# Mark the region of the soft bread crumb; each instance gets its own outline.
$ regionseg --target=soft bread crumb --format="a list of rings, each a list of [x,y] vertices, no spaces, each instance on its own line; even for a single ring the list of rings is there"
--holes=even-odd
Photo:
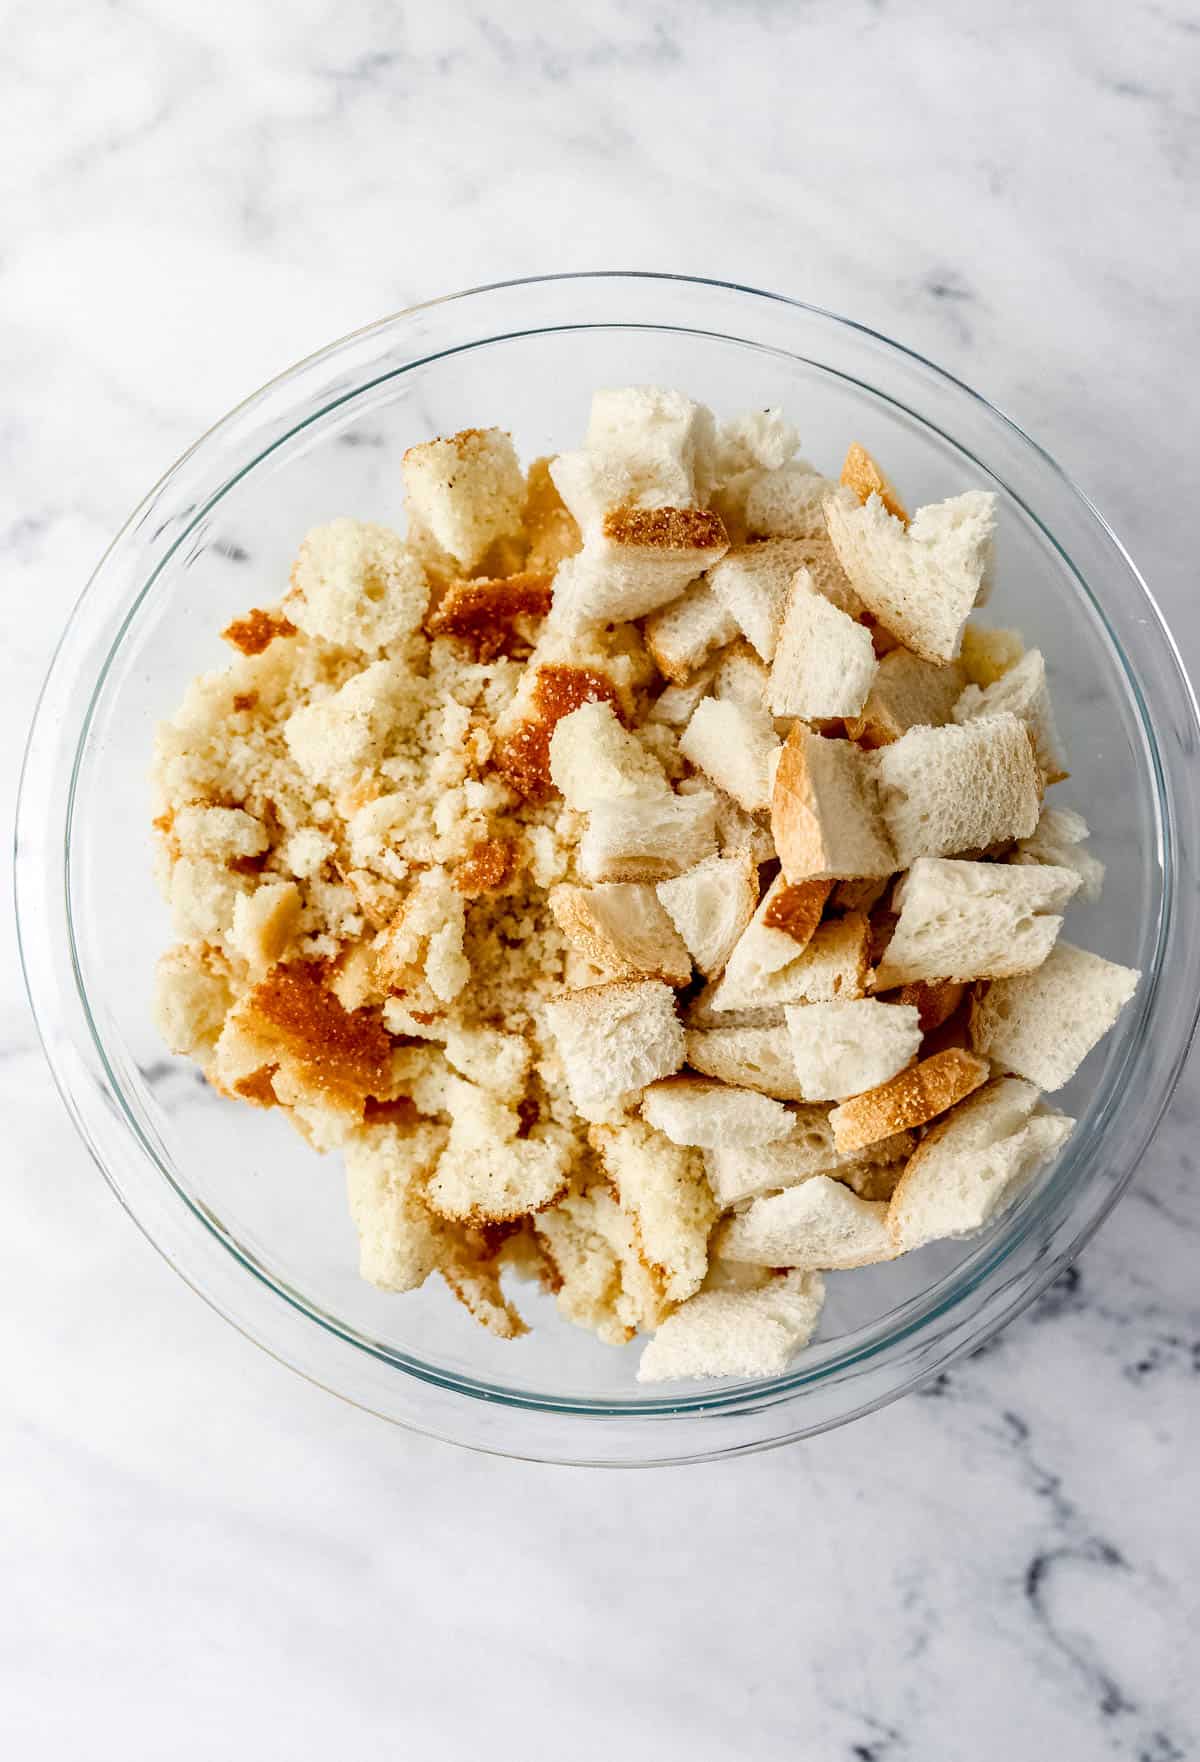
[[[841,1100],[890,1080],[916,1056],[923,1036],[916,1007],[864,999],[790,1006],[785,1011],[794,1064],[805,1100]]]
[[[774,1142],[789,1135],[793,1121],[786,1107],[766,1095],[691,1076],[667,1078],[647,1087],[642,1093],[641,1112],[647,1123],[679,1145],[694,1146],[710,1149],[723,1145],[741,1147]]]

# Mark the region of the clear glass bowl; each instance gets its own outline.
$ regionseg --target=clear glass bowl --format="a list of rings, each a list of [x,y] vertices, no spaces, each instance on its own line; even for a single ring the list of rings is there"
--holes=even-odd
[[[1197,869],[1196,706],[1173,644],[1136,570],[1100,517],[1044,452],[985,401],[926,361],[862,327],[779,296],[683,278],[605,273],[489,286],[402,313],[330,346],[262,389],[211,430],[161,481],[119,534],[83,595],[53,663],[30,737],[18,827],[18,907],[31,998],[58,1085],[92,1154],[131,1215],[191,1286],[265,1349],[318,1383],[400,1424],[487,1450],[546,1460],[632,1464],[715,1457],[811,1434],[884,1404],[978,1343],[1029,1302],[1079,1248],[1121,1193],[1162,1113],[1186,1052],[1200,994],[1193,891]],[[935,1245],[894,1264],[833,1276],[819,1337],[784,1377],[639,1389],[636,1346],[614,1351],[560,1320],[549,1297],[521,1293],[533,1333],[509,1344],[482,1333],[436,1280],[420,1293],[390,1297],[360,1282],[338,1160],[316,1158],[281,1119],[218,1099],[188,1063],[165,1054],[149,1017],[153,961],[172,933],[151,877],[146,776],[155,722],[174,708],[193,674],[224,659],[217,633],[232,616],[279,594],[303,531],[337,514],[400,522],[402,449],[429,436],[493,422],[511,428],[525,458],[578,443],[594,387],[642,381],[678,385],[723,413],[778,403],[799,423],[809,457],[831,469],[857,437],[877,452],[913,504],[988,485],[1000,496],[999,572],[989,618],[1019,627],[1046,652],[1074,775],[1054,796],[1086,813],[1109,874],[1102,904],[1072,909],[1067,935],[1146,974],[1118,1027],[1060,1099],[1081,1121],[1059,1162],[994,1226],[968,1243]]]

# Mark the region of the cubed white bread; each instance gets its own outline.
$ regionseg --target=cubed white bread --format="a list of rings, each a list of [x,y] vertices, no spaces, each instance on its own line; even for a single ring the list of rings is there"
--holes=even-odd
[[[769,663],[774,656],[792,578],[805,561],[796,542],[789,539],[778,539],[737,547],[730,550],[708,574],[709,585],[763,661]]]
[[[872,756],[878,788],[879,806],[896,855],[894,867],[908,868],[921,856],[949,856],[982,850],[1031,835],[1041,814],[1041,777],[1026,727],[1016,716],[1006,713],[961,725],[913,729]]]
[[[968,681],[962,662],[932,663],[899,646],[882,657],[860,716],[847,723],[847,734],[869,749],[888,745],[914,726],[942,726],[954,719],[953,711]]]
[[[788,1007],[785,1012],[795,1066],[804,1096],[807,1101],[841,1100],[889,1080],[917,1055],[922,1037],[917,1008],[908,1005],[886,1004],[870,999],[848,1000]]]
[[[615,1125],[594,1127],[589,1135],[622,1210],[632,1221],[642,1257],[668,1301],[681,1303],[699,1289],[708,1265],[707,1241],[717,1211],[706,1176],[702,1154],[696,1149],[679,1146],[641,1120],[628,1118]]]
[[[603,883],[588,888],[565,883],[551,889],[548,900],[552,914],[572,948],[605,973],[621,978],[656,977],[675,987],[687,985],[693,976],[690,953],[660,902],[653,887],[645,883]]]
[[[827,1106],[799,1105],[791,1110],[792,1130],[787,1138],[768,1145],[713,1149],[705,1154],[708,1178],[719,1205],[726,1210],[757,1194],[788,1188],[823,1173],[855,1185],[869,1168],[902,1164],[912,1152],[914,1141],[910,1132],[899,1133],[850,1155],[836,1151]]]
[[[883,899],[891,887],[892,880],[890,876],[859,879],[844,879],[835,883],[830,897],[834,908],[846,912],[871,912]]]
[[[1044,782],[1048,785],[1064,780],[1069,774],[1062,744],[1056,725],[1047,683],[1045,662],[1041,650],[1031,649],[998,679],[986,688],[968,684],[954,706],[953,718],[958,724],[1007,712],[1015,715],[1027,726]]]
[[[1056,1112],[1037,1110],[1038,1091],[1032,1084],[1002,1077],[977,1090],[928,1131],[909,1161],[888,1205],[888,1232],[898,1253],[935,1240],[964,1236],[976,1230],[1012,1202],[1062,1146],[1076,1122]]]
[[[794,461],[762,474],[750,489],[746,497],[744,515],[747,530],[752,536],[763,539],[823,537],[826,533],[825,498],[835,487],[833,480],[822,475],[804,461]]]
[[[1059,940],[1041,967],[1022,976],[995,981],[973,1005],[971,1015],[971,1041],[977,1052],[1051,1093],[1064,1086],[1115,1022],[1137,987],[1141,973]]]
[[[863,708],[878,666],[869,630],[820,595],[807,568],[799,569],[790,589],[770,675],[769,706],[774,716],[794,716],[812,720],[856,716]]]
[[[752,1199],[747,1208],[724,1223],[713,1240],[716,1257],[760,1265],[801,1270],[846,1270],[893,1259],[896,1252],[887,1229],[887,1204],[859,1199],[846,1185],[827,1175],[817,1175],[782,1192]]]
[[[579,849],[579,871],[588,881],[660,881],[686,872],[717,851],[717,800],[709,789],[687,793],[599,802],[592,807]]]
[[[593,396],[585,444],[589,453],[621,461],[632,477],[635,503],[645,506],[689,506],[705,500],[714,476],[715,424],[711,411],[675,389],[650,386],[599,389]]]
[[[294,881],[261,881],[252,893],[238,893],[233,902],[233,924],[225,940],[232,952],[240,955],[250,969],[251,979],[261,979],[276,962],[284,958],[299,931],[304,902]]]
[[[587,530],[583,549],[560,564],[555,577],[551,619],[555,627],[570,633],[590,625],[638,619],[676,599],[691,581],[718,562],[729,546],[721,519],[707,510],[674,507],[644,508],[623,506],[608,511],[599,525]]]
[[[954,1046],[911,1064],[888,1081],[835,1106],[829,1115],[836,1145],[842,1153],[853,1154],[900,1131],[911,1130],[940,1115],[983,1084],[989,1073],[986,1061]]]
[[[735,702],[706,698],[700,702],[680,741],[679,752],[749,813],[764,811],[770,806],[772,773],[780,745],[769,714]]]
[[[604,1343],[623,1345],[641,1328],[655,1328],[669,1311],[659,1285],[641,1259],[632,1220],[621,1211],[606,1180],[598,1179],[585,1189],[570,1188],[556,1204],[533,1219],[538,1244],[555,1276],[557,1308],[566,1319],[595,1333]]]
[[[510,436],[499,429],[472,429],[409,448],[403,456],[402,469],[410,514],[463,568],[471,571],[495,541],[519,534],[526,491],[525,481]]]
[[[638,484],[632,465],[622,457],[595,453],[583,449],[561,453],[551,460],[548,469],[550,478],[567,511],[582,531],[592,531],[602,525],[605,515],[614,508],[635,505],[639,498]]]
[[[643,633],[648,649],[663,676],[678,684],[684,684],[715,650],[733,641],[738,633],[738,625],[702,579],[691,583],[680,597],[646,619]]]
[[[667,1078],[648,1086],[642,1093],[641,1112],[647,1123],[667,1136],[674,1144],[712,1149],[721,1146],[737,1149],[773,1143],[791,1133],[792,1116],[782,1102],[755,1091],[734,1087],[700,1077],[685,1075]]]
[[[405,1127],[386,1122],[363,1126],[346,1138],[344,1153],[350,1213],[359,1237],[361,1278],[382,1289],[400,1292],[418,1288],[445,1258],[447,1227],[423,1201],[424,1184],[438,1163],[447,1139],[447,1127],[428,1120]]]
[[[1075,810],[1044,806],[1034,833],[1028,838],[1018,842],[1011,858],[1014,864],[1043,864],[1074,869],[1081,881],[1076,898],[1082,902],[1096,902],[1101,896],[1106,866],[1083,847],[1089,835],[1086,821]]]
[[[623,728],[609,702],[591,702],[582,705],[556,722],[549,744],[550,777],[570,807],[585,812],[601,802],[662,797],[669,795],[669,785],[660,762],[634,734]]]
[[[668,684],[654,701],[647,714],[647,721],[652,724],[662,724],[672,728],[685,727],[699,702],[707,695],[714,680],[716,665],[715,661],[704,666],[685,684]]]
[[[751,645],[742,640],[728,648],[718,662],[712,688],[713,696],[719,700],[737,703],[752,710],[767,711],[767,704],[770,674],[767,667],[758,657]]]
[[[822,880],[789,884],[781,874],[772,882],[727,960],[723,982],[726,996],[758,997],[766,981],[798,958],[808,946],[819,925],[831,884]]]
[[[482,1088],[463,1079],[454,1079],[450,1086],[450,1129],[448,1139],[425,1189],[428,1205],[442,1217],[476,1226],[508,1221],[545,1208],[566,1189],[575,1152],[573,1137],[555,1124],[538,1124],[524,1137],[519,1112]]]
[[[758,902],[758,869],[750,850],[728,856],[712,856],[684,874],[657,884],[657,896],[699,971],[709,977],[721,971],[733,947],[753,916]]]
[[[728,966],[707,1004],[712,1012],[752,1010],[865,996],[869,975],[870,924],[864,915],[855,913],[820,924],[801,953],[779,969],[767,973],[755,962],[738,963],[732,976]],[[755,938],[756,953],[761,950],[761,942]]]
[[[723,855],[749,853],[757,866],[774,860],[775,852],[768,819],[765,815],[751,815],[722,790],[717,789],[699,774],[682,780],[678,787],[680,793],[687,793],[696,787],[710,789],[716,800],[715,822],[718,848]]]
[[[674,1073],[685,1061],[684,1031],[677,1017],[673,991],[659,980],[635,981],[617,981],[564,994],[545,1006],[545,1020],[557,1047],[573,1104],[585,1119],[600,1120],[627,1104],[646,1084]]]
[[[968,622],[962,633],[961,658],[968,682],[984,687],[994,683],[1019,660],[1024,652],[1024,641],[1020,632],[1014,629],[996,628]]]
[[[930,661],[945,662],[958,656],[963,626],[990,574],[995,528],[995,495],[977,490],[919,509],[908,526],[888,512],[877,493],[861,505],[852,491],[842,489],[825,500],[828,530],[842,566],[867,609],[905,646]]]
[[[965,980],[1000,977],[1031,971],[1046,959],[1062,926],[1062,911],[1078,889],[1080,879],[1074,869],[1037,865],[1026,866],[939,858],[918,858],[894,891],[892,904],[901,914],[875,975],[875,989],[884,990],[919,980]]]
[[[341,517],[306,534],[292,567],[289,591],[281,607],[291,621],[308,634],[349,649],[372,655],[418,628],[427,610],[430,588],[419,557],[399,535],[384,527]]]
[[[707,983],[685,1008],[684,1017],[687,1027],[699,1029],[743,1027],[766,1028],[785,1028],[783,1006],[774,1005],[742,1010],[715,1010],[712,1005],[720,984],[719,980]]]
[[[883,877],[900,867],[880,812],[873,761],[850,741],[825,738],[797,721],[787,737],[776,773],[771,806],[772,832],[784,874],[791,883],[813,878]]]
[[[637,1377],[640,1382],[710,1377],[767,1377],[781,1374],[816,1331],[825,1294],[819,1274],[797,1273],[779,1276],[760,1289],[702,1291],[665,1320],[643,1350]]]
[[[723,483],[734,476],[752,469],[777,470],[793,458],[800,443],[799,431],[787,420],[781,408],[771,407],[745,412],[719,423],[716,432],[715,474],[718,482]]]
[[[686,1037],[686,1060],[693,1069],[720,1082],[783,1100],[798,1100],[802,1098],[798,1079],[795,1072],[786,1025],[768,1027],[738,1027],[688,1030]]]

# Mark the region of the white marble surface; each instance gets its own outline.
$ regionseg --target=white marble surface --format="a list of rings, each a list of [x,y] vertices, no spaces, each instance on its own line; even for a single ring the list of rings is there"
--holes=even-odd
[[[718,1467],[618,1475],[501,1464],[399,1434],[305,1385],[242,1340],[178,1282],[119,1211],[73,1136],[38,1054],[5,931],[0,1046],[7,1224],[0,1238],[2,1296],[0,1751],[15,1758],[447,1757],[807,1758],[1181,1762],[1200,1742],[1196,1681],[1198,1257],[1195,1067],[1130,1195],[1078,1267],[990,1349],[920,1396],[808,1446]],[[161,468],[241,394],[324,340],[411,300],[474,282],[552,268],[649,267],[722,275],[802,295],[880,326],[967,376],[1048,444],[1109,514],[1150,577],[1193,665],[1200,656],[1195,550],[1200,11],[1192,0],[1102,8],[1083,0],[900,4],[859,0],[445,4],[18,0],[4,10],[0,267],[0,544],[7,590],[0,712],[7,796],[39,679],[70,604],[109,535]]]

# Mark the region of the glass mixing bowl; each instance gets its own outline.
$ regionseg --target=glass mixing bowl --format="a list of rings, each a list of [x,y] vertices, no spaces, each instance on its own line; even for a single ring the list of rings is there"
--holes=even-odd
[[[1163,1112],[1187,1049],[1200,993],[1194,906],[1199,826],[1188,770],[1196,749],[1197,709],[1173,644],[1135,568],[1101,518],[1045,453],[983,399],[926,361],[860,326],[781,297],[716,283],[662,276],[601,273],[488,286],[398,314],[325,349],[263,388],[217,425],[170,470],[118,535],[82,596],[54,660],[30,736],[18,826],[18,910],[30,993],[54,1076],[89,1150],[133,1218],[191,1286],[265,1349],[319,1384],[399,1424],[484,1449],[545,1460],[631,1464],[713,1457],[809,1435],[887,1402],[980,1342],[1026,1304],[1077,1251],[1121,1193]],[[1058,1163],[979,1238],[932,1246],[892,1264],[831,1276],[820,1335],[783,1377],[641,1389],[635,1379],[638,1345],[614,1351],[561,1320],[548,1296],[520,1293],[532,1334],[512,1344],[484,1334],[435,1279],[423,1292],[388,1296],[360,1281],[338,1159],[316,1157],[278,1116],[223,1101],[159,1043],[149,1012],[154,961],[172,933],[151,877],[147,772],[155,722],[175,708],[191,676],[224,660],[218,632],[231,617],[280,594],[304,530],[339,513],[393,524],[403,520],[399,456],[408,444],[477,424],[509,427],[525,459],[579,443],[594,387],[643,382],[677,385],[722,413],[781,404],[800,426],[808,456],[831,470],[854,438],[882,458],[912,505],[986,485],[999,495],[999,572],[988,619],[1017,626],[1047,654],[1073,774],[1054,797],[1085,812],[1109,875],[1101,904],[1071,908],[1068,936],[1145,973],[1133,1003],[1060,1101],[1080,1122]]]

